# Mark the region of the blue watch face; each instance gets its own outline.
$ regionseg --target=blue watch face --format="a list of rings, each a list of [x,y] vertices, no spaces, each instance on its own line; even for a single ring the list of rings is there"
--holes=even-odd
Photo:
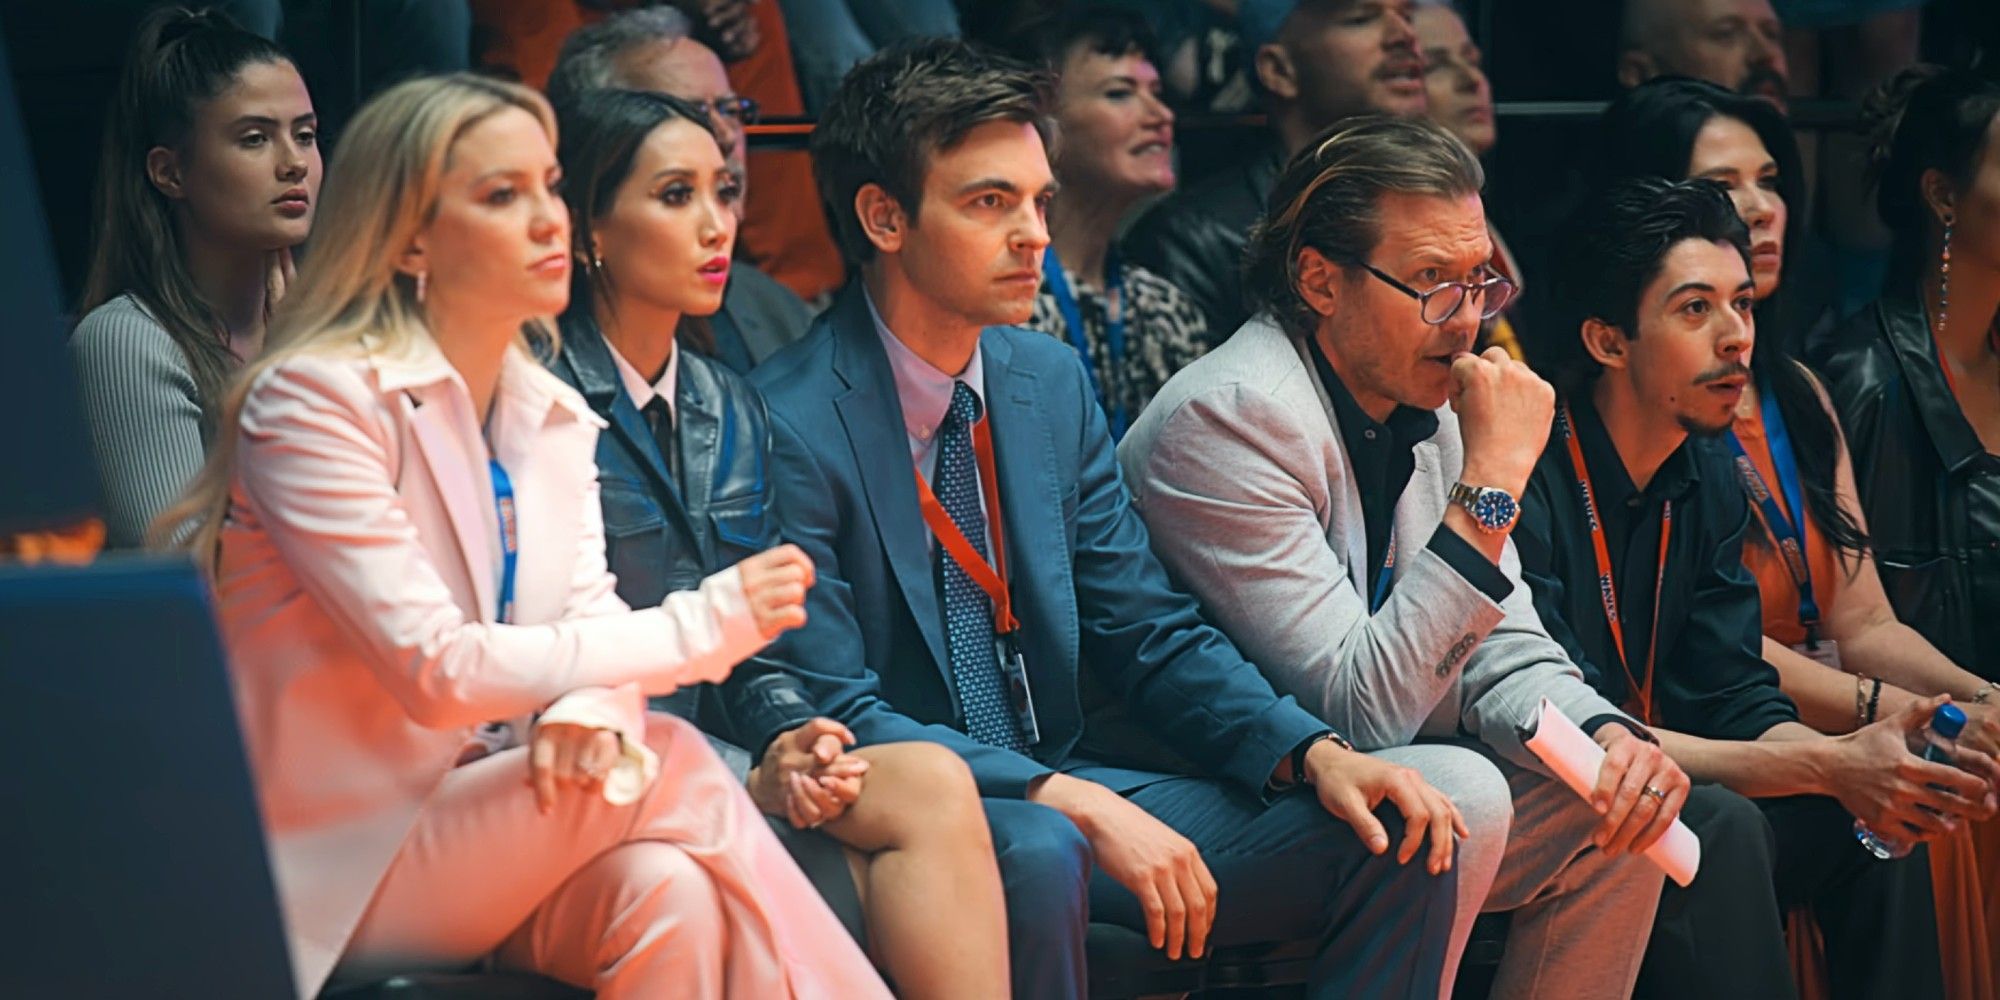
[[[1518,513],[1518,505],[1514,498],[1502,490],[1487,488],[1479,491],[1470,508],[1470,512],[1481,525],[1494,530],[1504,529],[1510,525]]]

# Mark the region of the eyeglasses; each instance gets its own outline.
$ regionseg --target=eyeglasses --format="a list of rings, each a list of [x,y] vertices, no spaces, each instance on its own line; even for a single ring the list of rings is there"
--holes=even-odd
[[[1518,287],[1510,280],[1497,274],[1481,282],[1446,282],[1421,292],[1401,282],[1363,260],[1360,265],[1378,279],[1419,302],[1421,317],[1426,324],[1437,326],[1449,321],[1469,297],[1481,299],[1480,319],[1485,320],[1498,315],[1512,299]]]
[[[712,116],[728,120],[738,125],[749,125],[758,123],[760,115],[759,103],[751,98],[735,96],[713,98],[695,103]]]

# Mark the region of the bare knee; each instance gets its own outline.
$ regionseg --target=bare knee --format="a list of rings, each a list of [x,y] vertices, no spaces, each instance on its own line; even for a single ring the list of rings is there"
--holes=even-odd
[[[968,766],[957,754],[939,744],[908,742],[869,747],[856,752],[869,762],[870,767],[858,808],[889,839],[904,846],[917,839],[949,838],[969,846],[991,844],[977,786]]]

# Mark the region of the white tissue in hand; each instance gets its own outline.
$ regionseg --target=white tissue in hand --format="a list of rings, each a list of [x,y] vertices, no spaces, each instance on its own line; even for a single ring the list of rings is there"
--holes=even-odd
[[[637,801],[656,779],[660,766],[657,754],[641,741],[626,740],[620,735],[621,756],[603,782],[602,794],[606,802],[614,806],[625,806]]]

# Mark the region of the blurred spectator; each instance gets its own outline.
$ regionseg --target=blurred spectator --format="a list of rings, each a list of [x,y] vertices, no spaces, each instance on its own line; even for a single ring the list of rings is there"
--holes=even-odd
[[[1924,0],[1773,0],[1784,21],[1786,50],[1795,94],[1855,103],[1919,58]],[[1871,300],[1883,277],[1890,235],[1873,211],[1867,167],[1871,145],[1865,133],[1854,129],[1832,129],[1802,137],[1809,189],[1817,193],[1819,231],[1839,250],[1840,284],[1848,292],[1841,303],[1841,314],[1853,313]]]
[[[763,34],[752,9],[760,0],[667,0],[685,13],[697,24],[696,37],[728,61],[738,61],[762,49]],[[617,6],[616,1],[597,0],[599,6]]]
[[[658,92],[686,100],[705,109],[728,164],[741,177],[744,171],[745,126],[756,119],[756,102],[735,95],[718,55],[691,35],[693,25],[687,17],[671,7],[650,7],[623,12],[578,29],[565,42],[547,87],[549,99],[560,109],[587,98],[588,90],[610,88]],[[745,261],[733,261],[723,307],[708,323],[715,340],[703,350],[738,372],[745,372],[781,347],[801,337],[812,317],[798,296]],[[746,200],[750,188],[744,183],[737,197]]]
[[[794,42],[792,54],[807,108],[817,115],[830,99],[850,67],[877,50],[909,38],[959,35],[958,12],[952,0],[776,0]],[[746,0],[706,0],[715,4],[742,3]]]
[[[87,311],[69,341],[105,496],[110,545],[141,546],[149,524],[196,475],[210,449],[226,381],[240,364],[259,353],[272,308],[292,276],[291,252],[311,230],[322,174],[317,121],[307,87],[283,49],[216,13],[162,8],[141,25],[104,138],[96,207],[97,246],[80,309]]]
[[[808,302],[819,300],[845,280],[845,270],[833,245],[815,191],[808,153],[794,149],[750,150],[741,160],[764,193],[757,201],[747,201],[737,247],[738,256],[756,263],[768,275]],[[546,3],[517,3],[512,0],[470,0],[475,13],[478,60],[483,69],[540,87],[547,83],[564,40],[579,27],[594,23],[619,10],[654,6],[642,0],[552,0]],[[727,74],[738,95],[756,101],[761,114],[786,118],[805,114],[791,58],[789,35],[780,10],[772,0],[760,0],[744,9],[754,24],[754,46],[733,62],[723,51]],[[713,51],[711,20],[689,16],[692,36]],[[676,0],[672,7],[701,10],[703,0]],[[740,53],[748,37],[739,32],[730,36]]]
[[[1135,262],[1156,272],[1189,295],[1204,312],[1212,342],[1228,337],[1248,316],[1241,290],[1240,263],[1249,228],[1264,212],[1272,185],[1284,161],[1329,127],[1350,117],[1376,112],[1411,117],[1425,112],[1425,90],[1410,0],[1240,0],[1238,14],[1244,52],[1252,53],[1255,80],[1264,100],[1272,132],[1270,139],[1234,164],[1169,197],[1137,221],[1127,242]]]
[[[964,37],[1014,51],[1022,49],[1022,39],[1037,35],[1053,20],[1088,6],[1123,11],[1143,19],[1155,40],[1151,59],[1159,71],[1168,103],[1179,109],[1238,114],[1250,110],[1254,100],[1245,72],[1247,58],[1237,41],[1236,0],[1011,0],[1003,3],[961,5],[960,20]],[[1181,149],[1184,171],[1188,158],[1203,151],[1196,148]]]
[[[737,251],[738,256],[749,260],[809,303],[822,303],[846,278],[846,271],[829,231],[823,207],[819,204],[810,155],[804,149],[752,148],[747,157],[748,170],[757,178],[760,194],[747,203]],[[805,106],[791,56],[791,36],[777,3],[761,0],[750,8],[763,40],[756,52],[729,65],[728,72],[739,94],[757,100],[765,116],[803,117]]]
[[[513,0],[467,0],[472,11],[474,62],[485,71],[512,78],[540,89],[547,83],[564,40],[577,28],[619,12],[659,6],[673,7],[688,17],[688,33],[729,62],[746,58],[763,49],[764,33],[754,20],[754,4],[745,0],[544,0],[527,4]]]
[[[1465,21],[1450,0],[1419,0],[1413,21],[1423,59],[1428,116],[1449,131],[1483,159],[1497,144],[1497,129],[1491,88],[1484,70],[1483,53],[1469,35]],[[1488,226],[1493,248],[1492,270],[1514,282],[1516,293],[1506,310],[1482,322],[1478,349],[1499,345],[1518,361],[1524,357],[1514,329],[1523,281],[1520,267],[1489,217]]]
[[[546,84],[563,41],[579,26],[601,19],[605,15],[599,4],[590,4],[577,0],[555,0],[543,3],[520,3],[515,0],[468,0],[473,16],[473,63],[483,73],[515,79],[538,89]]]
[[[1061,136],[1053,168],[1062,187],[1047,212],[1052,243],[1042,258],[1044,278],[1029,326],[1067,340],[1083,358],[1115,441],[1170,376],[1202,353],[1209,338],[1204,316],[1180,290],[1146,268],[1123,264],[1116,238],[1123,219],[1143,200],[1174,188],[1174,115],[1163,99],[1161,78],[1153,59],[1153,39],[1141,14],[1100,3],[1057,18],[1039,32],[1039,57],[1058,74],[1055,114]]]
[[[678,97],[704,109],[729,167],[738,174],[739,191],[748,194],[748,179],[744,177],[745,128],[758,114],[757,102],[735,95],[718,53],[694,37],[694,25],[687,16],[670,6],[636,8],[576,29],[563,43],[545,89],[552,104],[561,109],[578,99],[586,90],[610,88],[649,91]]]
[[[1660,75],[1684,75],[1706,80],[1737,92],[1763,97],[1785,108],[1792,91],[1781,23],[1769,0],[1627,0],[1621,27],[1618,81],[1630,88]]]

